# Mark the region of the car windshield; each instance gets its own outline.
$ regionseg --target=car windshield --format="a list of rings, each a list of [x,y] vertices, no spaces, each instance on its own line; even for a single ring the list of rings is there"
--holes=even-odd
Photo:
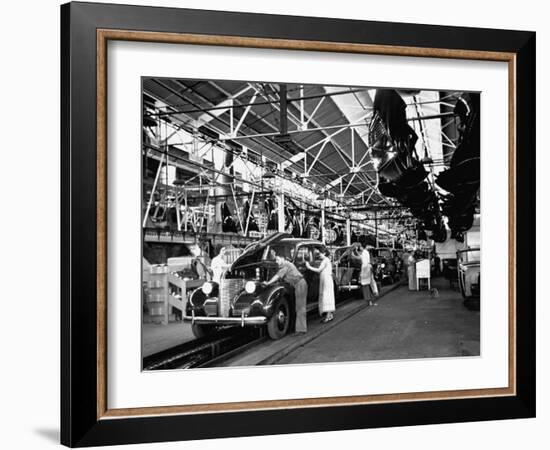
[[[293,245],[285,244],[276,244],[269,246],[269,250],[263,254],[263,260],[274,260],[274,254],[278,256],[282,256],[289,261],[293,261],[295,251],[295,247]]]
[[[252,248],[250,252],[246,252],[242,255],[235,261],[234,265],[239,267],[244,266],[251,264],[259,263],[262,259],[265,252],[265,247],[259,247],[253,250]]]

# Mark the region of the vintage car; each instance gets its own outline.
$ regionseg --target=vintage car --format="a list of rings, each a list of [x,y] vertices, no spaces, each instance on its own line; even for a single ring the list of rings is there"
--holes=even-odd
[[[337,292],[347,292],[360,289],[361,262],[360,257],[354,256],[353,251],[356,246],[350,246],[338,247],[334,249],[332,257],[333,263],[334,279],[336,286]]]
[[[375,248],[370,250],[371,254],[371,261],[376,281],[380,282],[382,285],[387,284],[391,284],[399,279],[400,275],[396,261],[397,259],[393,249],[389,248]]]
[[[271,279],[279,269],[273,257],[273,251],[291,261],[302,273],[308,284],[308,303],[318,303],[319,275],[305,267],[306,260],[315,267],[320,263],[314,261],[314,249],[326,250],[321,242],[309,239],[295,238],[286,233],[276,233],[247,247],[242,254],[232,264],[219,283],[207,282],[189,296],[183,321],[191,322],[193,331],[196,337],[205,336],[221,326],[266,326],[268,335],[273,339],[278,339],[284,336],[293,326],[295,318],[294,289],[288,283],[278,282],[269,286],[263,286],[262,282]]]
[[[458,279],[460,290],[464,299],[464,305],[469,309],[479,309],[480,287],[480,248],[470,248],[468,249],[457,251]]]

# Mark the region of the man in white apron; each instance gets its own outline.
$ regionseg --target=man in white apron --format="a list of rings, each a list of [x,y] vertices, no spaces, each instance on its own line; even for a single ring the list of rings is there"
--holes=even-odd
[[[361,267],[360,282],[362,289],[363,297],[365,301],[368,301],[369,306],[374,306],[378,305],[372,300],[378,295],[378,288],[372,272],[372,267],[369,250],[365,247],[364,249],[361,244],[359,248],[363,248],[360,256],[361,258]]]

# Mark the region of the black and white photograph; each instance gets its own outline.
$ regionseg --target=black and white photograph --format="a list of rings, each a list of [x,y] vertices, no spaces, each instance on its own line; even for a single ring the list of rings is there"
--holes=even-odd
[[[529,0],[516,5],[464,0],[448,9],[436,1],[339,2],[224,0],[34,0],[7,3],[3,11],[3,147],[4,238],[3,291],[8,313],[1,327],[3,347],[2,400],[4,415],[1,449],[101,448],[184,450],[351,450],[375,447],[415,450],[520,449],[529,443],[548,442],[550,421],[550,351],[549,305],[543,276],[550,243],[544,236],[549,221],[550,151],[544,151],[550,91],[540,86],[550,79],[548,14],[543,2]]]
[[[142,367],[143,371],[291,364],[340,363],[360,361],[480,357],[480,122],[482,93],[407,87],[336,86],[293,83],[142,77],[142,299]]]

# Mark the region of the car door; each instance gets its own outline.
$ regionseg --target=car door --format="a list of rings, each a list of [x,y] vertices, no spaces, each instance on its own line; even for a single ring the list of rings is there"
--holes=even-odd
[[[302,274],[308,285],[308,292],[307,299],[308,303],[313,302],[317,302],[318,298],[319,280],[319,275],[315,272],[308,269],[305,264],[307,262],[313,266],[317,265],[313,262],[312,247],[306,244],[298,247],[295,258],[295,265]]]

